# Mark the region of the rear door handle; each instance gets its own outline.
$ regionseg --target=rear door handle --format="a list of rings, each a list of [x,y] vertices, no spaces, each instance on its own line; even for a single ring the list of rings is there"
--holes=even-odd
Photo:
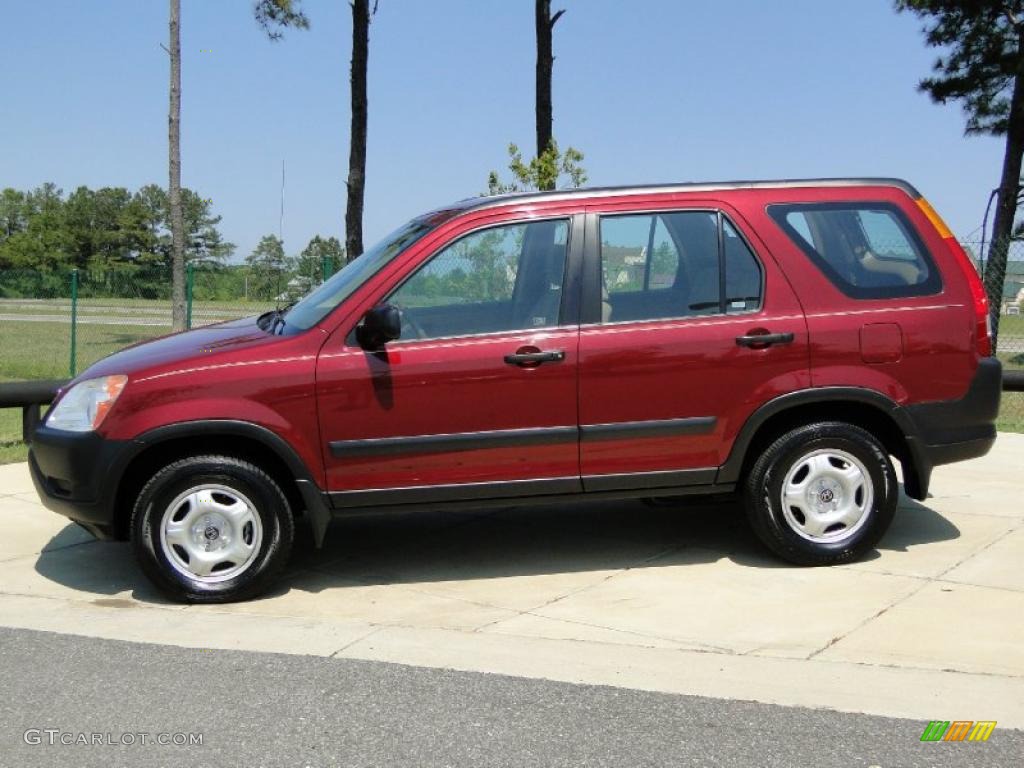
[[[518,352],[504,356],[504,363],[512,365],[517,365],[521,367],[535,367],[547,362],[559,362],[565,359],[565,352],[562,350],[553,350],[549,351],[523,352]]]
[[[773,333],[749,334],[736,337],[736,344],[740,346],[754,348],[762,348],[777,344],[788,344],[794,341],[794,333],[789,332],[785,333]]]

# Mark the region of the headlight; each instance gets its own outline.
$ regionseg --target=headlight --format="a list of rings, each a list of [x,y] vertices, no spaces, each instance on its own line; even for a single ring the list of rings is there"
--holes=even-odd
[[[127,381],[127,375],[115,375],[86,380],[78,383],[68,390],[49,414],[46,420],[46,425],[55,429],[76,432],[85,432],[97,429],[121,393]]]

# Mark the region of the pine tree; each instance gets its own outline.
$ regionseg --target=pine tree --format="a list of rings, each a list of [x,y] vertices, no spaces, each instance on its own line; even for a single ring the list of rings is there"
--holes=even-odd
[[[1021,188],[1021,170],[1024,157],[1024,0],[897,0],[896,9],[913,13],[924,20],[924,32],[927,44],[943,51],[933,67],[934,76],[921,80],[919,87],[938,103],[961,101],[967,117],[966,134],[986,134],[1005,137],[1002,171],[997,191],[990,257],[986,263],[984,279],[992,316],[993,341],[997,341],[1001,301],[1008,255]]]

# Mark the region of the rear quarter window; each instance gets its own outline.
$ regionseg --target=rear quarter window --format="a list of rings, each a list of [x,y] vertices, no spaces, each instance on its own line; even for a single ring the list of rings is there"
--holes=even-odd
[[[942,289],[940,276],[920,237],[901,210],[891,203],[849,203],[803,204],[780,204],[767,206],[769,215],[822,273],[845,295],[858,299],[895,298],[936,294]]]

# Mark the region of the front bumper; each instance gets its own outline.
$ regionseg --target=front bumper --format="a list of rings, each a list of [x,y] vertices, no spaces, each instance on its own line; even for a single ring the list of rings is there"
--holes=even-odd
[[[120,465],[130,441],[109,440],[93,432],[76,433],[40,426],[33,434],[29,454],[29,466],[34,485],[44,505],[49,509],[75,521],[100,538],[111,538],[115,535],[116,489],[120,474]]]
[[[908,405],[904,410],[915,428],[907,438],[918,476],[915,483],[908,483],[907,490],[909,495],[920,500],[926,498],[932,470],[935,466],[981,457],[988,453],[996,439],[995,423],[999,410],[1002,388],[1002,364],[996,357],[982,358],[967,391],[959,400]]]

